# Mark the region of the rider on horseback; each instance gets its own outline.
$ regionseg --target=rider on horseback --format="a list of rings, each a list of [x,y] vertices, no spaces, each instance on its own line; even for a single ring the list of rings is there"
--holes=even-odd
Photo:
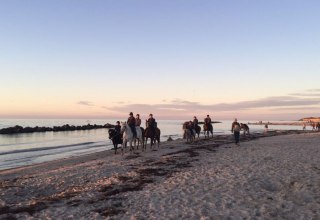
[[[116,128],[114,128],[118,135],[119,134],[121,133],[121,128],[120,123],[121,122],[117,121],[115,127]]]
[[[127,121],[128,126],[130,127],[133,134],[133,137],[137,137],[136,130],[135,125],[136,127],[136,120],[133,116],[133,114],[131,111],[129,114],[129,117]]]
[[[149,119],[147,121],[147,128],[149,128],[153,130],[155,132],[157,125],[157,124],[154,118],[153,119],[153,114],[149,114]]]
[[[213,137],[213,127],[211,123],[212,123],[211,119],[209,115],[207,115],[207,116],[204,120],[204,131],[207,132],[208,136],[209,135],[209,131],[212,135]]]
[[[190,120],[187,126],[187,127],[189,130],[192,136],[194,135],[193,129],[194,130],[195,129],[194,125],[195,124],[191,121]]]
[[[208,116],[204,119],[204,123],[207,124],[211,124],[211,119],[209,115],[206,115]]]
[[[194,116],[193,123],[194,127],[196,128],[198,125],[198,120],[196,116]]]
[[[141,122],[140,115],[138,114],[136,114],[136,119],[135,117],[136,122],[136,126],[140,126],[139,127],[141,126]]]

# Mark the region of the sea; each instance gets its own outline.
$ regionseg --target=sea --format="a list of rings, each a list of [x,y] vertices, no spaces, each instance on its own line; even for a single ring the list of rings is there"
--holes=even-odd
[[[34,133],[12,134],[8,135],[0,134],[0,170],[8,169],[64,158],[72,157],[112,149],[113,147],[111,142],[108,138],[108,129],[97,129],[93,130],[74,131],[46,132]],[[103,125],[107,123],[115,124],[116,120],[112,119],[98,119],[94,120],[78,119],[0,119],[0,129],[19,125],[25,127],[45,126],[46,127],[61,126],[66,124],[73,125],[83,125],[92,124]],[[170,136],[173,140],[182,138],[182,125],[185,120],[157,120],[158,126],[161,130],[161,141],[166,141]],[[220,120],[219,123],[213,124],[214,131],[214,135],[225,134],[231,135],[231,127],[232,121]],[[301,130],[302,126],[269,125],[269,130]],[[264,131],[264,125],[250,125],[250,132],[255,132],[259,133]],[[247,123],[250,121],[239,121],[243,123]]]

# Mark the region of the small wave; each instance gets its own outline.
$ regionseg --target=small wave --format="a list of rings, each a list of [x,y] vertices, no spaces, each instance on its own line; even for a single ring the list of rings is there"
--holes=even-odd
[[[52,150],[54,149],[65,148],[79,146],[83,146],[90,145],[95,143],[97,142],[83,142],[85,143],[72,144],[68,145],[64,145],[48,147],[43,147],[28,149],[16,150],[4,152],[0,152],[0,155],[4,155],[20,153],[30,152],[41,151]]]
[[[19,162],[25,159],[31,160],[35,158],[39,158],[39,157],[55,155],[59,154],[63,154],[66,152],[57,152],[53,153],[46,153],[38,154],[34,155],[21,158],[8,159],[4,159],[4,162],[14,162],[19,161]],[[85,148],[89,150],[89,149],[93,148],[93,149],[102,147],[106,147],[106,145],[104,144],[97,144],[99,145],[95,145]],[[82,149],[76,148],[78,149],[74,149],[67,152],[75,151],[78,151]],[[81,156],[84,153],[80,153]]]

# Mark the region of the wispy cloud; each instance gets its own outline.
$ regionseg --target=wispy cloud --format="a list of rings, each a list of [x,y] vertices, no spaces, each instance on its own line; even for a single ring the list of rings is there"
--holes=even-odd
[[[112,103],[119,104],[125,104],[129,102],[119,101],[118,102],[114,102]]]
[[[253,100],[249,101],[245,101],[233,103],[220,103],[216,104],[208,105],[201,104],[197,102],[187,101],[188,100],[175,99],[170,102],[152,105],[146,104],[132,104],[115,106],[107,108],[107,109],[120,112],[127,112],[137,110],[141,112],[159,112],[163,111],[180,112],[189,112],[206,111],[210,112],[215,111],[236,111],[253,109],[268,108],[278,108],[285,107],[287,108],[294,107],[302,109],[306,107],[309,107],[320,104],[320,94],[318,95],[313,95],[312,97],[306,98],[291,95],[285,96],[276,96]]]
[[[320,93],[292,93],[289,95],[296,96],[311,97],[320,97]]]
[[[295,96],[311,97],[320,97],[320,89],[308,89],[310,90],[306,90],[301,92],[293,93],[292,93],[288,95]]]
[[[270,109],[273,111],[304,111],[302,112],[311,111],[316,111],[320,112],[320,106],[318,107],[314,107],[308,106],[307,108],[305,107],[290,107],[274,108]]]
[[[200,103],[196,102],[193,102],[185,100],[179,99],[175,99],[170,102],[178,105],[197,105]]]
[[[94,104],[92,102],[88,101],[80,101],[76,103],[79,105],[90,106],[94,106]]]
[[[320,92],[320,89],[308,89],[310,90],[305,90],[308,92]]]

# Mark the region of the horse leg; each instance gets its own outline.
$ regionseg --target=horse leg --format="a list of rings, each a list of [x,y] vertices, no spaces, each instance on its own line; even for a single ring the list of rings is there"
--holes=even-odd
[[[145,137],[145,141],[144,145],[145,143],[144,150],[145,152],[146,150],[147,145],[148,137]]]
[[[136,146],[136,142],[137,138],[134,139],[134,144],[133,151],[136,152],[134,151],[139,148]],[[138,143],[139,145],[139,141],[138,139]]]
[[[132,140],[129,141],[130,145],[130,153],[132,153]]]
[[[145,139],[146,138],[142,137],[142,150],[145,146]]]
[[[153,139],[154,138],[150,137],[150,148],[152,151],[153,147]]]
[[[192,141],[192,135],[189,130],[187,142],[191,143]]]
[[[136,139],[138,139],[138,144],[136,149],[138,150],[141,143],[141,138],[140,137]]]
[[[140,141],[141,142],[139,137],[138,142],[138,144],[136,149],[138,150],[140,145]]]
[[[142,150],[143,152],[144,144],[144,137],[141,138],[142,146]]]
[[[124,153],[125,153],[127,142],[127,140],[125,139],[123,140],[122,149],[122,156],[123,154]]]
[[[134,146],[136,146],[136,150],[138,150],[139,146],[139,140],[140,139],[136,138],[134,140]],[[137,146],[136,143],[136,142],[138,142]]]
[[[131,142],[130,141],[127,142],[126,140],[126,149],[127,147],[127,143],[129,142],[129,150],[131,153]]]
[[[121,150],[121,154],[123,157],[124,153],[124,149],[122,145]]]
[[[195,141],[196,137],[196,132],[197,131],[193,130],[193,143]]]
[[[132,152],[135,153],[136,140],[134,137],[134,141],[133,139],[131,143]],[[132,147],[132,143],[133,141],[133,145]]]
[[[153,137],[152,143],[153,142],[152,146],[152,150],[155,150],[156,146],[155,147],[156,143],[156,137]]]

